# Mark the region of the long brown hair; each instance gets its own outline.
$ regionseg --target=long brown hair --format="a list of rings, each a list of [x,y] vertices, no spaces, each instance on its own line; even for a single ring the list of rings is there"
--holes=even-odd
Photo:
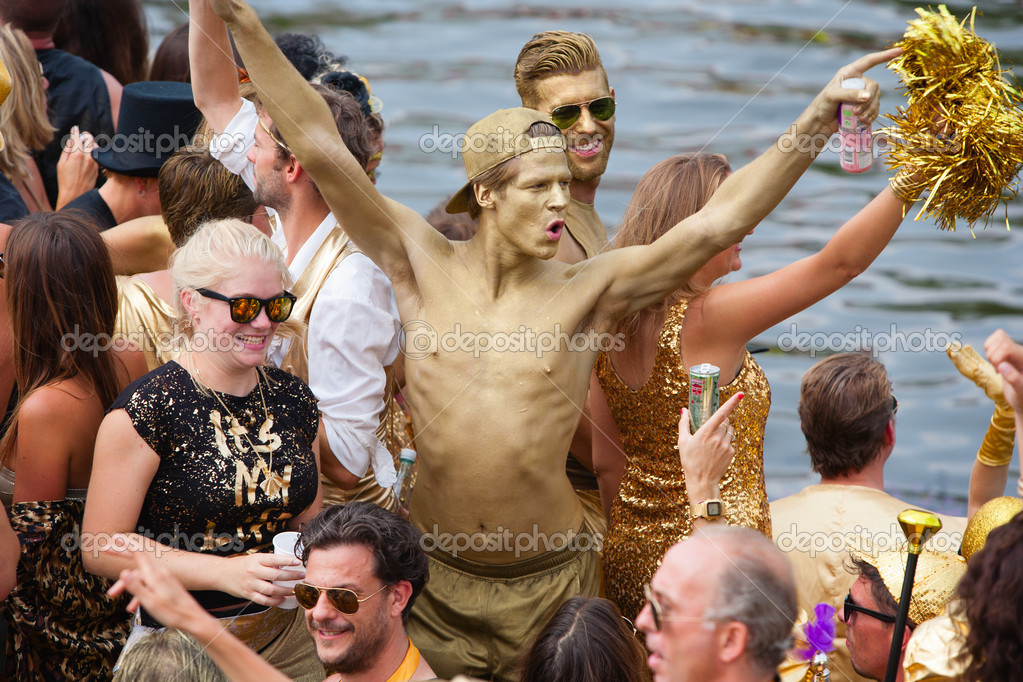
[[[5,248],[7,305],[14,344],[14,367],[19,399],[9,430],[0,443],[0,459],[7,462],[17,436],[17,415],[25,401],[34,391],[47,384],[80,376],[89,382],[104,407],[109,406],[119,393],[114,357],[110,347],[117,307],[116,286],[109,254],[96,228],[74,212],[35,213],[13,225]]]
[[[672,156],[657,164],[642,177],[628,206],[613,243],[614,248],[651,244],[680,222],[701,210],[731,170],[724,155],[696,153]],[[649,315],[664,317],[668,309],[684,298],[691,298],[702,291],[688,282],[665,299],[623,319],[618,328],[629,336],[636,334],[642,318]]]

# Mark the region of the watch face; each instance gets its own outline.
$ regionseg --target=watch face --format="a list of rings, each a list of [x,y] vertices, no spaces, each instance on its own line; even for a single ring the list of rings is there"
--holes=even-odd
[[[707,503],[706,509],[708,517],[718,517],[722,515],[722,503],[718,501],[711,501]]]

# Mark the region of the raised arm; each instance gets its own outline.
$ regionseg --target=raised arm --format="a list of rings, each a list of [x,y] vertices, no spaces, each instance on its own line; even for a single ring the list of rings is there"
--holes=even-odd
[[[703,306],[699,309],[699,322],[687,330],[686,349],[722,344],[732,347],[741,347],[757,335],[837,291],[864,271],[877,258],[893,237],[911,204],[899,199],[887,186],[880,194],[840,228],[820,251],[767,275],[714,287],[705,294]]]
[[[136,610],[140,604],[150,614],[166,626],[177,629],[193,636],[232,682],[263,682],[284,681],[289,679],[224,627],[218,620],[203,609],[172,574],[145,555],[134,555],[135,568],[127,568],[121,572],[117,581],[107,593],[114,598],[127,591],[134,594],[128,610]]]
[[[953,343],[945,351],[961,374],[976,383],[994,403],[994,412],[983,440],[977,453],[970,479],[968,514],[969,519],[986,502],[1003,495],[1008,478],[1008,470],[1012,461],[1016,427],[1014,411],[1005,399],[1002,378],[993,365],[982,358],[971,346]]]
[[[381,195],[346,147],[325,102],[305,81],[278,49],[249,4],[241,0],[208,0],[230,29],[263,105],[281,132],[292,152],[312,178],[340,224],[361,250],[378,265],[393,282],[408,277],[410,260],[414,253],[423,250],[430,254],[449,249],[448,242],[416,212]]]
[[[877,83],[868,79],[865,91],[845,89],[839,85],[843,79],[863,75],[865,71],[898,55],[899,49],[869,54],[842,68],[799,117],[768,151],[724,181],[702,210],[681,222],[651,245],[612,251],[605,256],[612,261],[612,279],[604,296],[616,314],[625,315],[659,301],[686,281],[713,256],[743,238],[781,201],[837,129],[839,105],[843,102],[857,102],[857,114],[865,121],[873,121],[879,109],[879,89]]]
[[[242,99],[239,94],[237,68],[226,27],[210,6],[208,0],[189,0],[189,29],[188,44],[191,79],[195,104],[205,118],[214,133],[222,133],[241,107]]]
[[[726,473],[734,456],[734,430],[727,419],[744,396],[741,392],[737,393],[730,398],[698,428],[694,434],[690,434],[690,417],[688,409],[682,409],[679,424],[678,450],[681,464],[684,471],[687,494],[691,507],[705,500],[720,498],[720,482]],[[693,529],[713,523],[703,518],[692,518]]]

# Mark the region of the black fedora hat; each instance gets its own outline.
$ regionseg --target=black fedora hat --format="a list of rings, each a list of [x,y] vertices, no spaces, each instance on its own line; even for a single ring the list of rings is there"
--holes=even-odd
[[[125,175],[143,177],[157,177],[160,167],[178,149],[189,144],[201,120],[201,115],[194,104],[191,85],[179,82],[148,81],[129,84],[123,88],[116,134],[109,140],[97,135],[93,157],[101,167]]]

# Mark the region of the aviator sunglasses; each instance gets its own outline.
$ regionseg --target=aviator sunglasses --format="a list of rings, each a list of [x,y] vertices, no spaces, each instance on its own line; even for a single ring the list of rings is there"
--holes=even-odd
[[[551,120],[560,130],[566,130],[575,124],[581,115],[582,108],[586,107],[594,118],[599,121],[607,121],[615,114],[615,101],[610,95],[585,102],[564,105],[554,108],[551,113]]]
[[[205,297],[226,302],[230,305],[231,318],[235,323],[244,324],[253,321],[259,314],[260,310],[265,307],[268,319],[274,323],[282,323],[290,317],[295,302],[298,298],[289,292],[267,299],[262,299],[254,297],[229,297],[205,288],[198,288],[196,292]]]
[[[294,592],[296,600],[302,608],[309,610],[313,609],[319,600],[320,593],[325,593],[330,604],[336,609],[342,613],[351,615],[357,612],[359,608],[359,604],[368,600],[385,589],[388,585],[384,585],[375,592],[364,598],[360,598],[354,591],[344,588],[336,588],[319,587],[302,582],[294,585]]]

